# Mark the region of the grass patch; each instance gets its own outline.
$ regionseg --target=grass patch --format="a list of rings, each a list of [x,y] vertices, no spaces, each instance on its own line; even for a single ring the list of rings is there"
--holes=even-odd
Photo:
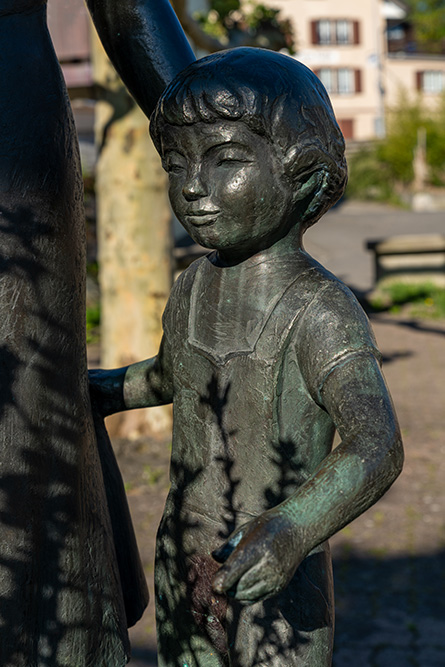
[[[431,282],[414,283],[406,282],[391,282],[377,289],[369,299],[369,302],[372,308],[377,311],[388,311],[396,314],[402,311],[406,312],[410,317],[422,318],[441,319],[445,318],[445,288],[438,286]]]
[[[86,331],[87,343],[94,343],[99,341],[100,337],[100,307],[101,306],[97,305],[93,307],[88,307],[86,311]]]
[[[148,464],[143,467],[142,477],[148,486],[154,486],[163,476],[165,472],[161,469],[156,469]]]

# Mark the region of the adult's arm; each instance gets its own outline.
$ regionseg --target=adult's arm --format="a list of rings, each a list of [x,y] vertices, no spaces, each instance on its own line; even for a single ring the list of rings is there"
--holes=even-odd
[[[175,76],[196,59],[183,30],[168,0],[85,0],[89,9],[100,38],[113,64],[132,95],[147,116],[150,116],[163,90]]]

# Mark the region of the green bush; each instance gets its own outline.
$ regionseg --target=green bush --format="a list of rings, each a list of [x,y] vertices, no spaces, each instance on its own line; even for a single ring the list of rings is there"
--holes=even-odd
[[[93,307],[88,307],[86,310],[86,331],[87,343],[91,343],[98,342],[99,338],[100,324],[100,305],[97,305]]]
[[[241,31],[250,37],[252,45],[275,50],[287,49],[290,54],[294,54],[294,38],[292,25],[290,21],[280,17],[281,9],[270,8],[266,5],[256,0],[240,2],[240,0],[210,0],[209,11],[199,11],[194,13],[194,17],[198,22],[203,30],[217,39],[224,45],[230,44],[231,33],[235,29],[237,33]]]
[[[346,196],[351,198],[386,202],[390,202],[396,204],[400,204],[400,200],[394,189],[394,179],[388,166],[380,160],[378,153],[378,144],[362,148],[356,153],[351,156],[348,161],[349,173],[349,177]]]
[[[445,186],[445,152],[443,148],[445,144],[445,95],[436,111],[426,110],[419,102],[411,102],[401,95],[397,107],[387,114],[387,134],[385,139],[376,142],[352,155],[349,161],[350,182],[348,186],[347,195],[351,197],[396,203],[401,200],[396,193],[408,189],[414,180],[413,161],[420,128],[426,131],[426,161],[429,168],[429,182],[431,186],[441,187]]]

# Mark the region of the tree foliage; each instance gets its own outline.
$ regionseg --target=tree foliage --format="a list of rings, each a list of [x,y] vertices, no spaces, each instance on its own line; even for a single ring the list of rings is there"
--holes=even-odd
[[[415,39],[419,46],[430,52],[443,52],[445,45],[445,0],[405,0],[410,10],[409,15],[409,20],[414,24]]]
[[[427,110],[419,101],[413,102],[401,97],[396,108],[390,111],[387,118],[387,135],[385,139],[362,149],[349,159],[350,177],[348,187],[348,196],[397,202],[397,192],[412,186],[414,178],[413,161],[419,135],[419,130],[423,129],[426,134],[426,163],[428,171],[428,186],[445,187],[445,153],[443,149],[445,142],[445,95],[441,104],[435,111]]]
[[[209,0],[209,10],[195,13],[193,17],[189,15],[186,9],[186,0],[170,0],[185,30],[198,47],[211,52],[227,48],[239,46],[255,46],[276,50],[287,49],[290,54],[294,53],[294,37],[291,22],[280,17],[280,10],[271,8],[256,0]]]

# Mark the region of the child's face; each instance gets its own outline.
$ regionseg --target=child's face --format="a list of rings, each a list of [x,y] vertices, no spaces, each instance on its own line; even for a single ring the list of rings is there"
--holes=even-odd
[[[292,223],[292,189],[283,176],[283,168],[271,143],[264,137],[254,133],[241,121],[219,121],[211,124],[201,122],[188,126],[167,126],[162,141],[163,163],[169,175],[169,195],[174,212],[192,238],[201,245],[218,250],[224,257],[232,258],[247,256],[270,246],[287,233]]]

